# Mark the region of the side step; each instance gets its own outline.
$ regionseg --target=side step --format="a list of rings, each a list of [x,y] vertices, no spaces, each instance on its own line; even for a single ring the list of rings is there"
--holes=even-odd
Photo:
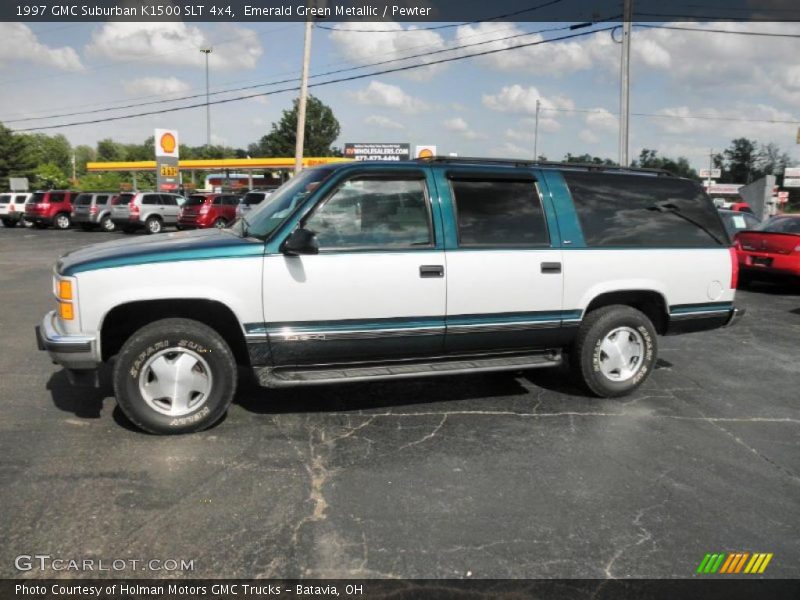
[[[462,357],[451,359],[442,359],[426,362],[401,362],[366,365],[362,364],[316,367],[278,368],[266,367],[255,370],[261,385],[267,387],[282,387],[408,378],[489,372],[512,371],[557,366],[562,363],[562,355],[560,350],[548,350],[541,352],[528,354],[485,357]]]

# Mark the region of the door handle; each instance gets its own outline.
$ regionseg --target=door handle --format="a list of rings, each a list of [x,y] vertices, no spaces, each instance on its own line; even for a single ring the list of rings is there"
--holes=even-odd
[[[551,273],[556,274],[562,272],[562,266],[561,262],[541,262],[541,273]]]
[[[444,269],[443,265],[422,265],[419,269],[421,279],[422,278],[444,277]]]

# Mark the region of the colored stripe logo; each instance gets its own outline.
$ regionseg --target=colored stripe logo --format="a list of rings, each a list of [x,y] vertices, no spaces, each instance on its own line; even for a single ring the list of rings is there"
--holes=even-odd
[[[763,574],[767,566],[773,557],[773,553],[758,553],[736,552],[734,553],[707,553],[697,568],[696,573],[701,574]]]

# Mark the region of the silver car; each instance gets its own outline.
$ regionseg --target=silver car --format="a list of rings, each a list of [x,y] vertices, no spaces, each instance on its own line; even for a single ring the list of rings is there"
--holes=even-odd
[[[126,233],[130,233],[143,227],[148,234],[160,233],[165,226],[175,226],[177,223],[181,205],[185,202],[185,198],[176,194],[159,192],[129,192],[121,194],[112,204],[111,211],[111,218],[115,225],[120,228]]]
[[[111,203],[116,194],[112,192],[87,193],[79,194],[73,204],[72,219],[73,223],[79,225],[84,231],[88,231],[99,228],[106,232],[114,231],[115,225],[111,218]]]
[[[262,202],[266,198],[274,192],[274,190],[253,190],[244,195],[237,207],[236,212],[236,217],[239,218],[245,215],[256,206]]]

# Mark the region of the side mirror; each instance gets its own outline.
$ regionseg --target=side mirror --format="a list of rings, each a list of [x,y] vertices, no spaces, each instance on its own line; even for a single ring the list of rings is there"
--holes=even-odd
[[[293,231],[290,235],[283,243],[280,250],[285,254],[291,256],[296,256],[306,254],[319,254],[319,247],[315,233],[309,230],[299,227]]]

